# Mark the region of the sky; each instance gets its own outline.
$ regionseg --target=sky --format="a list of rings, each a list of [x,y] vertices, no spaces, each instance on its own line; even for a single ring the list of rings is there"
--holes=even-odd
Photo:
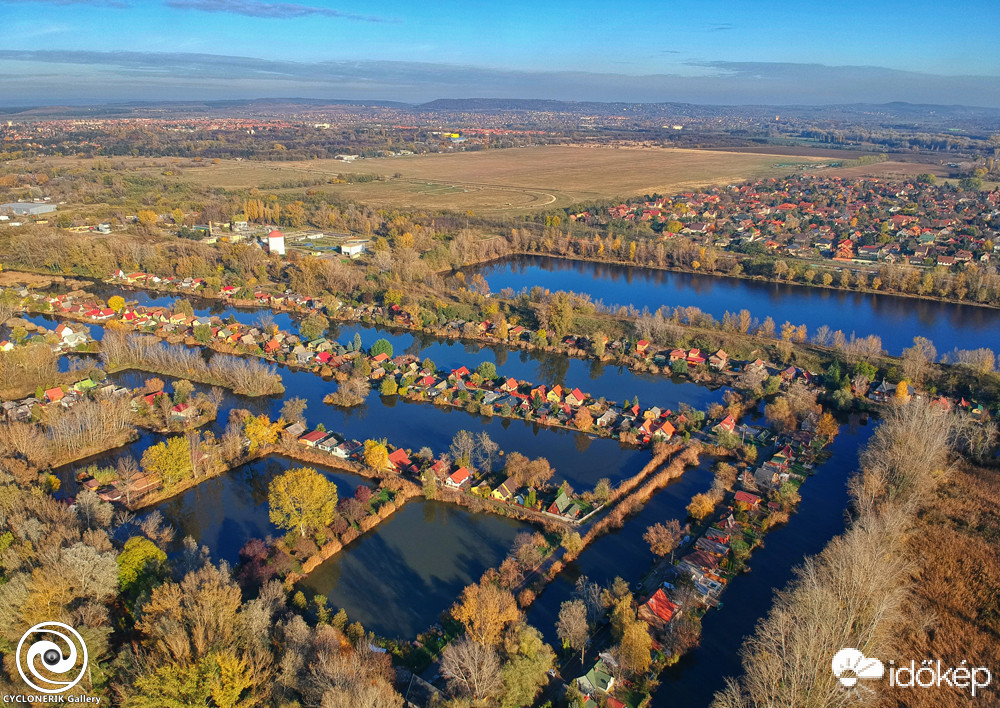
[[[485,97],[648,102],[670,101],[715,104],[821,104],[898,101],[1000,107],[1000,3],[996,0],[932,1],[847,0],[795,3],[766,0],[634,0],[614,3],[589,0],[420,1],[304,0],[297,2],[217,0],[0,0],[0,106],[120,101],[292,97],[420,102],[441,98]]]

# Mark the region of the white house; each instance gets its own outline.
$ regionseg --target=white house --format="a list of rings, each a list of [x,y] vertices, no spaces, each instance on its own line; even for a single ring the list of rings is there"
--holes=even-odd
[[[283,233],[277,230],[272,230],[267,237],[267,249],[269,253],[276,253],[280,255],[285,255],[285,239]]]

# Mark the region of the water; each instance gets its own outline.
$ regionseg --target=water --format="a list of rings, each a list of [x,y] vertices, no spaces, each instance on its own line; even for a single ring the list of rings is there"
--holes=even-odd
[[[424,500],[412,500],[370,532],[310,573],[300,584],[310,599],[313,594],[327,594],[333,607],[343,607],[351,620],[360,620],[365,628],[384,635],[412,638],[438,620],[439,615],[452,604],[465,586],[478,579],[487,568],[497,566],[506,555],[517,533],[531,528],[528,524],[487,514],[475,514],[450,504]]]
[[[561,290],[585,293],[607,305],[629,305],[654,311],[662,306],[696,306],[720,320],[725,311],[735,312],[745,308],[760,321],[770,315],[779,326],[785,321],[807,325],[810,336],[822,325],[859,336],[878,335],[889,354],[898,354],[912,342],[914,336],[923,336],[932,340],[941,354],[950,350],[987,347],[1000,352],[1000,312],[990,308],[881,294],[875,295],[795,285],[577,261],[538,256],[521,256],[493,263],[478,269],[494,292],[509,287],[517,291],[539,285],[552,291]]]
[[[527,615],[528,622],[542,631],[547,641],[559,647],[559,640],[555,632],[555,625],[561,604],[572,597],[577,579],[582,576],[605,587],[618,575],[633,585],[649,568],[655,558],[642,537],[647,528],[656,523],[678,518],[683,524],[686,517],[686,507],[694,495],[706,491],[711,487],[713,476],[711,469],[714,460],[706,458],[697,466],[687,468],[681,477],[674,480],[654,495],[635,516],[629,518],[622,528],[601,536],[589,546],[552,581],[529,609]]]
[[[283,536],[285,532],[270,523],[268,511],[268,487],[271,480],[290,468],[303,466],[297,462],[281,456],[274,455],[241,466],[226,474],[211,478],[146,510],[158,509],[178,530],[178,539],[190,536],[210,549],[214,560],[226,560],[232,565],[238,561],[240,548],[250,539]],[[351,497],[361,484],[372,486],[371,481],[354,474],[310,464],[337,485],[338,498]]]
[[[792,570],[805,556],[819,553],[830,539],[844,530],[844,513],[848,500],[846,481],[857,465],[857,449],[864,446],[872,432],[871,426],[856,428],[843,425],[831,448],[833,456],[801,486],[801,503],[787,524],[772,531],[764,537],[764,546],[755,550],[748,561],[751,571],[734,578],[721,596],[723,607],[709,611],[704,617],[701,645],[661,675],[661,685],[652,702],[653,708],[696,707],[709,706],[714,693],[722,689],[727,676],[737,676],[742,672],[738,651],[746,637],[752,634],[758,621],[766,615],[772,605],[774,591],[783,588],[792,577]]]

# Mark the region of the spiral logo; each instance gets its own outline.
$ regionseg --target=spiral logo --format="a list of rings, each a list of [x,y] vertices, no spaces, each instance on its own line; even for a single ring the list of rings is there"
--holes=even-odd
[[[74,628],[59,622],[42,622],[27,630],[18,643],[16,651],[16,662],[19,674],[28,686],[40,692],[52,694],[65,692],[77,684],[82,678],[88,663],[87,647],[81,635]],[[64,680],[71,676],[79,660],[79,670],[71,680]]]

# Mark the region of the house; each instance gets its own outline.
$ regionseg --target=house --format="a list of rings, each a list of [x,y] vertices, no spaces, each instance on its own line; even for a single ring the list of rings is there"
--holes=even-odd
[[[283,233],[277,230],[273,230],[267,236],[266,241],[267,251],[272,254],[285,255],[285,239]]]
[[[586,674],[576,679],[578,685],[581,691],[588,694],[599,692],[606,693],[612,690],[615,680],[606,664],[602,660],[598,660]]]
[[[296,439],[307,431],[304,424],[300,422],[296,422],[284,428],[282,432],[282,436],[287,439]]]
[[[556,498],[546,511],[551,514],[562,516],[575,519],[579,515],[580,510],[577,504],[573,503],[571,499],[566,495],[564,491],[560,491]]]
[[[720,349],[716,353],[711,355],[708,360],[710,367],[719,370],[724,370],[728,364],[728,355],[724,350]]]
[[[304,434],[297,439],[299,443],[313,448],[318,443],[329,435],[325,431],[315,430]]]
[[[618,416],[613,410],[609,409],[600,416],[595,421],[598,427],[605,428],[609,428],[613,426]]]
[[[180,403],[173,406],[170,413],[171,418],[182,420],[189,420],[197,413],[195,408],[186,403]]]
[[[469,480],[471,476],[470,472],[465,466],[461,467],[451,475],[450,475],[446,481],[446,485],[453,488],[459,488]]]
[[[648,341],[644,339],[640,339],[636,344],[636,354],[641,356],[645,355],[649,345]]]
[[[516,490],[516,485],[512,477],[508,477],[505,481],[492,491],[491,496],[493,498],[501,501],[508,502],[512,499],[513,495]]]
[[[639,608],[638,614],[639,618],[645,621],[652,627],[660,629],[664,628],[671,620],[676,615],[678,610],[677,605],[670,601],[661,587]]]
[[[325,452],[332,453],[335,449],[339,445],[340,441],[337,435],[333,433],[329,433],[320,441],[316,442],[315,447],[320,450]]]
[[[578,388],[574,388],[571,392],[566,395],[565,402],[571,406],[577,407],[582,405],[586,399],[586,395]]]
[[[725,432],[734,433],[735,431],[736,422],[732,415],[728,415],[712,429],[717,433]]]
[[[48,403],[54,403],[60,401],[64,398],[64,392],[58,387],[54,387],[44,391],[44,397]]]
[[[399,471],[403,471],[411,467],[412,463],[405,450],[398,448],[388,455],[388,461]]]
[[[734,502],[738,504],[744,504],[751,508],[756,508],[760,505],[761,498],[756,495],[743,491],[737,491],[734,496]]]

